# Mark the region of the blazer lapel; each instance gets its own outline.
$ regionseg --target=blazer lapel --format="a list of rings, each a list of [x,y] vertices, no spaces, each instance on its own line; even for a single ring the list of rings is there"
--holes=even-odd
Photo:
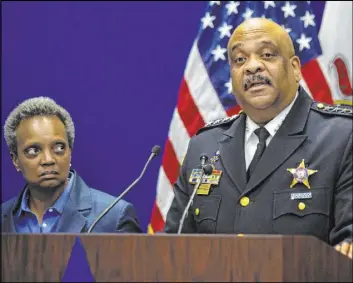
[[[1,229],[3,233],[15,233],[16,231],[14,218],[14,214],[16,214],[18,213],[18,209],[20,209],[22,197],[26,187],[24,187],[21,192],[19,196],[14,200],[12,205],[5,211],[3,212],[2,221],[1,225],[2,225]]]
[[[88,222],[87,218],[84,216],[86,212],[90,212],[92,205],[92,200],[90,190],[89,188],[80,177],[73,169],[73,186],[70,193],[70,197],[65,207],[58,223],[57,232],[76,233],[80,233],[86,231]]]
[[[57,229],[57,232],[74,233],[78,233],[82,232],[87,223],[87,219],[77,210],[77,207],[70,197],[68,201],[66,206],[60,218]]]
[[[245,115],[241,114],[240,116],[233,124],[223,135],[219,141],[220,145],[220,160],[223,164],[225,170],[234,184],[237,190],[242,193],[245,187],[246,183],[245,158],[244,147],[245,125]]]
[[[5,233],[12,233],[16,232],[13,216],[11,212],[5,215],[4,216],[2,222],[2,232]]]
[[[264,180],[282,164],[287,158],[293,154],[300,145],[304,142],[307,137],[306,135],[300,135],[303,131],[305,126],[312,102],[312,101],[304,90],[300,89],[298,97],[287,117],[265,151],[247,185],[242,195],[249,193],[251,191]]]

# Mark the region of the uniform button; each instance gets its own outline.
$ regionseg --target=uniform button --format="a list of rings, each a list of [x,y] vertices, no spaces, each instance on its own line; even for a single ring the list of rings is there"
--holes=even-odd
[[[240,199],[240,204],[244,207],[248,206],[249,202],[250,204],[250,199],[247,197],[245,196]]]
[[[44,223],[42,225],[44,228],[48,226],[46,225],[48,224]]]
[[[324,108],[324,104],[322,103],[318,103],[317,106],[319,109],[323,109]]]
[[[49,212],[53,212],[53,209],[51,208],[50,207]]]
[[[300,210],[304,210],[306,206],[305,203],[301,202],[298,204],[298,209]]]
[[[196,216],[199,215],[199,211],[200,213],[199,208],[196,208],[195,210],[195,214]]]

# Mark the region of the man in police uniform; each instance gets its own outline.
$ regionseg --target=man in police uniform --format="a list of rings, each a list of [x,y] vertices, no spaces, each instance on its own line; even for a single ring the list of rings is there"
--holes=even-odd
[[[338,251],[352,257],[352,188],[353,184],[352,167],[352,109],[314,102],[311,98],[299,85],[301,78],[301,62],[295,54],[293,44],[287,32],[277,24],[269,20],[254,18],[246,21],[237,27],[228,43],[228,53],[234,92],[237,101],[243,110],[241,114],[211,122],[201,129],[191,140],[174,189],[175,196],[168,214],[164,231],[168,233],[177,233],[181,217],[200,175],[200,156],[207,154],[212,173],[203,178],[182,228],[182,233],[289,234],[313,235],[335,247]]]

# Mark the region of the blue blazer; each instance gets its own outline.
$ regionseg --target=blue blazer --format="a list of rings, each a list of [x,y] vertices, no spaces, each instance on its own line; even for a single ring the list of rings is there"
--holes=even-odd
[[[77,174],[75,170],[71,170],[74,180],[69,199],[58,222],[56,232],[71,233],[86,233],[90,226],[95,220],[116,198],[101,191],[88,187],[81,177]],[[133,205],[121,199],[97,224],[91,233],[143,233],[139,225]],[[20,206],[24,188],[20,195],[7,201],[1,205],[1,229],[2,233],[15,233],[16,231],[13,218]]]

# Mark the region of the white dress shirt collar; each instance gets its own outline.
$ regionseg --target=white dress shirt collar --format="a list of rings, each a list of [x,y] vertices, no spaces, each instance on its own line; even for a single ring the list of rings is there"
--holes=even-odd
[[[291,103],[284,109],[273,119],[264,126],[269,133],[271,138],[273,137],[282,124],[292,107],[298,96],[298,92],[297,92],[295,97]],[[255,123],[248,115],[246,118],[245,145],[255,130],[260,127],[260,126]]]

